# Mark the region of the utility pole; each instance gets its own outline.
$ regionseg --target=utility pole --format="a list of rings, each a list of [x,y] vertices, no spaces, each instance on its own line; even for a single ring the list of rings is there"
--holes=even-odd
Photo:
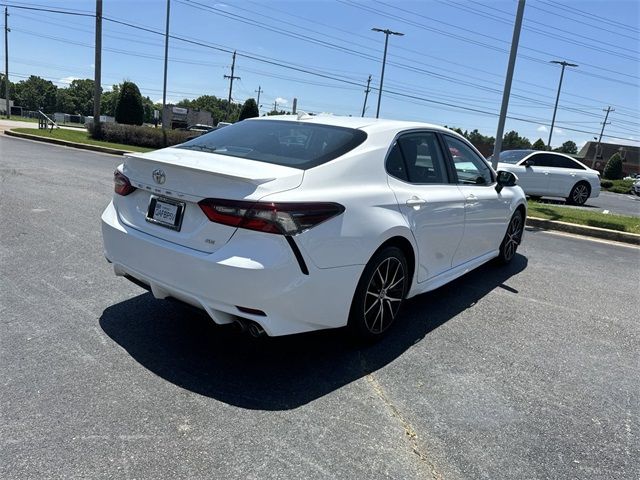
[[[274,112],[277,113],[277,100],[274,100]]]
[[[94,129],[94,134],[95,138],[100,138],[101,125],[100,120],[101,95],[102,91],[101,86],[101,55],[102,33],[102,0],[96,0],[95,39],[94,91],[93,121]]]
[[[10,30],[8,26],[8,9],[9,8],[5,7],[5,89],[6,111],[6,118],[9,119],[11,114],[10,109],[10,92],[9,74],[8,47],[8,34]]]
[[[232,58],[231,75],[224,75],[225,80],[226,78],[230,79],[229,94],[228,98],[227,113],[227,120],[229,120],[230,111],[232,94],[233,81],[236,79],[240,80],[240,77],[238,77],[234,76],[235,63],[236,57],[236,51],[234,50],[233,56]]]
[[[379,118],[379,115],[381,99],[383,84],[386,61],[388,43],[388,39],[389,35],[404,36],[404,33],[391,31],[392,30],[386,29],[372,28],[372,31],[380,32],[385,34],[385,44],[383,58],[381,76],[379,88],[378,103],[377,105],[376,118]]]
[[[162,120],[162,127],[164,135],[164,142],[166,146],[165,117],[166,98],[167,88],[167,82],[168,60],[169,31],[170,13],[170,0],[167,0],[166,18],[165,41],[164,64],[163,94],[162,109],[161,122]]]
[[[370,91],[370,84],[372,77],[370,74],[367,81],[367,86],[365,90],[365,95],[363,107],[362,112],[361,118],[362,116],[363,118],[365,113],[367,101],[368,95]]]
[[[492,165],[495,171],[497,168],[502,145],[504,126],[505,125],[511,88],[517,53],[525,4],[525,0],[519,0],[518,5],[512,38],[512,42],[503,95],[501,109],[495,141],[493,157],[492,158]]]
[[[257,105],[259,109],[260,107],[260,96],[262,91],[260,86],[259,86],[258,90],[254,91],[258,93],[257,98]]]
[[[612,123],[607,121],[610,112],[615,111],[611,106],[608,106],[607,109],[603,109],[606,113],[605,118],[603,123],[602,121],[602,127],[598,140],[596,147],[596,149],[594,159],[592,164],[592,168],[595,168],[595,164],[599,154],[601,147],[601,141],[605,127],[606,125]]]
[[[615,111],[615,109],[610,106],[608,106],[606,110],[604,108],[603,111],[606,111],[604,122],[602,122],[602,127],[601,132],[598,139],[598,146],[601,142],[602,137],[606,125],[612,123],[607,121],[610,112]]]
[[[572,67],[578,67],[578,65],[576,64],[569,63],[565,61],[558,61],[554,60],[554,61],[549,62],[561,65],[562,67],[560,79],[558,89],[552,120],[547,147],[548,150],[551,150],[551,142],[552,136],[556,115],[559,98],[562,84],[565,67],[569,66]]]

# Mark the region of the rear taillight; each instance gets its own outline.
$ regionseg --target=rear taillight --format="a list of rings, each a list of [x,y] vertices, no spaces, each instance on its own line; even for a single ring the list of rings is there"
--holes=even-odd
[[[125,196],[131,193],[137,189],[132,186],[128,178],[123,174],[117,170],[114,173],[114,192],[120,195]]]
[[[335,203],[274,203],[243,201],[237,201],[218,199],[206,199],[199,202],[200,207],[210,221],[226,225],[269,233],[288,235],[295,235],[311,228],[331,218],[340,214],[345,210],[343,206]]]

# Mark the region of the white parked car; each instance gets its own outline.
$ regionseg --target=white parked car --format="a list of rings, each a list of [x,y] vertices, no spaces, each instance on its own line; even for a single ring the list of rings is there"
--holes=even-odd
[[[171,297],[205,310],[217,324],[238,323],[253,334],[282,335],[348,325],[360,338],[377,339],[392,325],[404,299],[434,289],[497,257],[505,263],[512,259],[521,240],[526,216],[526,198],[511,172],[496,173],[468,141],[448,129],[420,123],[300,114],[245,120],[201,136],[177,146],[143,154],[129,154],[115,172],[115,195],[101,217],[105,254],[117,274],[149,288],[157,299]]]
[[[562,153],[532,150],[512,150],[501,152],[497,170],[505,170],[516,174],[518,178],[518,183],[522,188],[526,195],[534,197],[558,197],[565,198],[568,204],[583,205],[588,199],[597,197],[600,192],[600,176],[599,172],[590,168],[569,156]]]

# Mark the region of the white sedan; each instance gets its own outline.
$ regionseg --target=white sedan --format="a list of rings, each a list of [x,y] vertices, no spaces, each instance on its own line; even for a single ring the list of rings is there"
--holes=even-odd
[[[501,152],[497,169],[509,171],[517,175],[519,184],[527,195],[533,197],[540,197],[544,196],[565,198],[568,204],[582,205],[590,198],[598,197],[600,192],[600,176],[599,172],[590,168],[569,156],[561,153],[531,150],[512,150]]]
[[[346,326],[362,339],[379,339],[395,321],[404,299],[439,287],[494,258],[507,262],[513,259],[522,237],[526,213],[525,195],[511,172],[496,173],[468,141],[448,129],[422,123],[299,114],[246,120],[195,138],[181,145],[143,154],[129,154],[115,172],[115,195],[101,217],[105,254],[117,274],[149,289],[158,300],[171,297],[205,310],[217,324],[235,323],[255,335],[273,336]]]

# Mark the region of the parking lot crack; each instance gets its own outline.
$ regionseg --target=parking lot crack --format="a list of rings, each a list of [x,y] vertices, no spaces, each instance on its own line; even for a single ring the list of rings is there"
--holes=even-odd
[[[403,429],[405,434],[405,438],[412,452],[418,457],[420,466],[426,468],[430,478],[434,480],[441,480],[444,478],[429,458],[425,447],[420,444],[418,434],[399,409],[389,398],[384,388],[374,374],[369,372],[365,358],[360,353],[360,358],[362,367],[366,380],[376,395],[383,403],[393,418],[399,422]]]

